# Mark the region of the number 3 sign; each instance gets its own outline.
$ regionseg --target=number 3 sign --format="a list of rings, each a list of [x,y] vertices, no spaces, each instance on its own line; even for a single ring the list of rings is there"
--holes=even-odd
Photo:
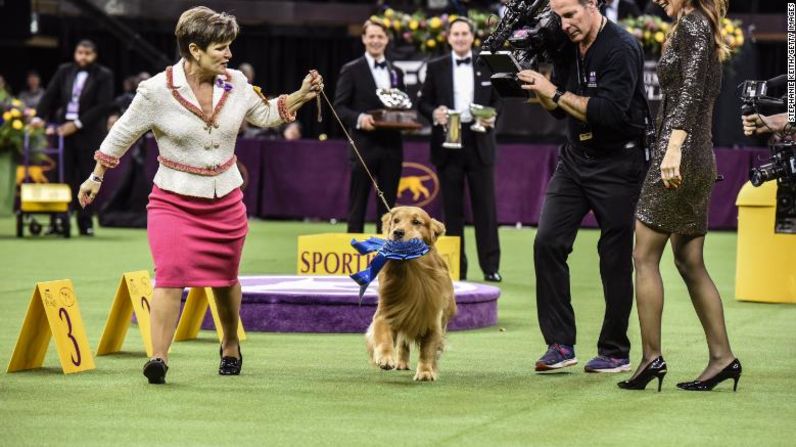
[[[95,367],[73,286],[70,279],[38,283],[31,299],[7,372],[13,372],[41,367],[49,344],[50,338],[54,336],[62,368],[65,374],[94,369]]]

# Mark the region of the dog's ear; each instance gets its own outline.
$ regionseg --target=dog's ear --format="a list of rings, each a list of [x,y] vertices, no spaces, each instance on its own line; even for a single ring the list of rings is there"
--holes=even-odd
[[[389,235],[390,231],[390,226],[392,217],[392,213],[391,211],[384,214],[381,219],[382,227],[382,231],[383,235]]]
[[[446,229],[443,223],[437,220],[432,218],[430,224],[431,229],[433,234],[433,241],[435,242],[441,236],[445,234]]]

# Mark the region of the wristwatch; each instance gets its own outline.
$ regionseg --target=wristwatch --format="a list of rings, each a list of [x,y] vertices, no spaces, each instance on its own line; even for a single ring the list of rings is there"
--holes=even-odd
[[[557,88],[554,94],[551,99],[554,103],[558,104],[558,103],[560,99],[566,91],[563,91]]]

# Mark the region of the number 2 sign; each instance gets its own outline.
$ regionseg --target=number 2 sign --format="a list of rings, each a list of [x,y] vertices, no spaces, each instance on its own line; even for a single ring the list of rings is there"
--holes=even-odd
[[[50,338],[54,336],[61,365],[65,374],[94,369],[95,367],[77,300],[71,280],[54,281],[37,283],[26,314],[7,372],[13,372],[41,367],[49,344]]]

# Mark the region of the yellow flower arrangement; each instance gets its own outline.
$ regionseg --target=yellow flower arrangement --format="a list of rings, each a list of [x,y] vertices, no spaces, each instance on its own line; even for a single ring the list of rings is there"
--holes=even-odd
[[[29,138],[29,144],[34,151],[46,146],[46,140],[43,129],[26,126],[26,122],[35,116],[35,109],[24,109],[24,103],[16,99],[14,99],[7,103],[7,107],[4,111],[0,105],[0,108],[2,120],[0,120],[0,152],[5,152],[10,151],[16,153],[22,153],[24,146],[25,134],[27,131]],[[32,160],[36,160],[43,154],[35,152],[31,153]]]
[[[638,39],[641,43],[647,56],[656,57],[660,55],[661,48],[672,28],[671,24],[664,21],[660,18],[656,16],[643,15],[636,18],[629,18],[622,21],[621,23],[627,31]],[[720,25],[722,36],[729,47],[732,55],[736,54],[744,44],[745,38],[742,24],[740,20],[735,20],[723,18]]]
[[[443,51],[446,47],[447,31],[448,24],[460,16],[453,14],[449,15],[429,16],[420,11],[410,14],[390,8],[386,8],[378,15],[371,16],[371,20],[384,24],[391,34],[394,42],[399,45],[411,45],[421,52],[431,53]],[[492,31],[500,20],[490,12],[470,10],[467,17],[476,25],[476,38],[473,44],[477,47]]]

